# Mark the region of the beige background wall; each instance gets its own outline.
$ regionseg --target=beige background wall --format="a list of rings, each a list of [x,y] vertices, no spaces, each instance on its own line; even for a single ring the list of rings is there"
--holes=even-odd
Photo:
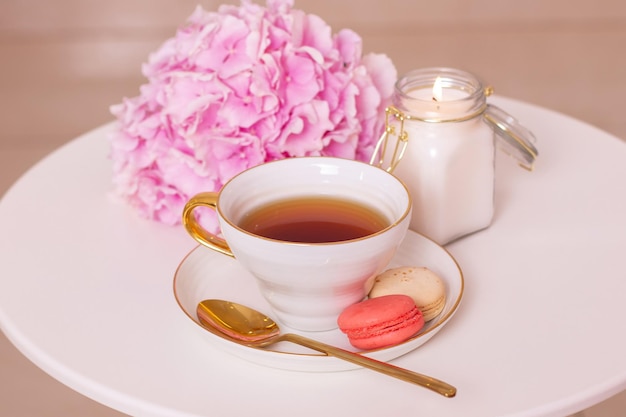
[[[296,0],[296,7],[322,16],[336,31],[347,26],[363,36],[366,51],[385,52],[393,59],[400,73],[426,66],[451,66],[471,71],[496,88],[496,93],[547,107],[586,121],[622,138],[626,138],[625,98],[626,94],[626,4],[621,0],[436,0]],[[80,134],[112,119],[107,108],[125,96],[135,96],[143,79],[139,68],[150,52],[156,49],[194,9],[197,0],[0,0],[0,195],[31,165],[50,151]],[[0,337],[0,416],[114,416],[119,414],[86,399],[55,382],[29,363],[4,338]],[[626,394],[587,411],[589,417],[623,416],[626,412]],[[204,8],[215,9],[220,1],[203,1]]]

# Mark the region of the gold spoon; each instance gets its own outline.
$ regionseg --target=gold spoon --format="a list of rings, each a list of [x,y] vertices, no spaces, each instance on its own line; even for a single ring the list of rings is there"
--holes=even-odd
[[[422,386],[438,393],[446,397],[454,397],[456,393],[456,388],[440,380],[414,372],[352,352],[335,347],[295,334],[280,334],[279,326],[270,318],[259,312],[243,305],[227,301],[214,299],[201,301],[197,307],[198,318],[205,328],[213,333],[239,344],[251,347],[264,347],[282,341],[292,342],[312,349],[356,364],[402,380]]]

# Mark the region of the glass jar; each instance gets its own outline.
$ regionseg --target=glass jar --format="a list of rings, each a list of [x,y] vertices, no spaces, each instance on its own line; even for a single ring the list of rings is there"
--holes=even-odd
[[[413,212],[410,228],[442,244],[487,227],[491,224],[494,212],[495,157],[496,137],[508,153],[516,157],[522,165],[531,171],[537,154],[532,133],[519,124],[515,119],[497,107],[487,104],[487,98],[492,92],[492,88],[485,88],[478,78],[468,72],[449,68],[425,68],[408,73],[397,81],[391,107],[386,109],[386,129],[373,154],[371,163],[385,166],[406,184],[413,199]]]

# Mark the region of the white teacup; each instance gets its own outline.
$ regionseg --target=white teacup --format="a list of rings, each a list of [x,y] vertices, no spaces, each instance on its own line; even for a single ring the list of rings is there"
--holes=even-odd
[[[301,157],[280,160],[259,165],[241,173],[225,184],[220,192],[201,193],[191,198],[184,208],[183,223],[191,236],[205,246],[234,257],[256,277],[260,290],[281,322],[292,328],[307,331],[326,331],[337,327],[336,318],[346,307],[363,299],[371,289],[373,278],[385,268],[406,234],[411,217],[411,200],[408,190],[400,180],[380,168],[356,161],[330,157]],[[192,211],[199,206],[209,206],[217,211],[223,239],[208,232],[197,221]]]

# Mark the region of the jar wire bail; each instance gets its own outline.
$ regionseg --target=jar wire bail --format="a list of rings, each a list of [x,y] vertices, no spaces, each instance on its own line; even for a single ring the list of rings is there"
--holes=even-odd
[[[374,165],[386,170],[387,172],[392,173],[404,155],[408,142],[408,134],[404,128],[404,123],[407,118],[404,113],[393,106],[390,106],[385,109],[385,129],[377,143],[370,160],[370,165]],[[394,136],[396,137],[396,141],[393,147],[393,153],[389,160],[387,168],[385,168],[386,160],[386,152],[389,146],[389,139]],[[399,123],[399,132],[395,127],[391,122],[396,119]]]

